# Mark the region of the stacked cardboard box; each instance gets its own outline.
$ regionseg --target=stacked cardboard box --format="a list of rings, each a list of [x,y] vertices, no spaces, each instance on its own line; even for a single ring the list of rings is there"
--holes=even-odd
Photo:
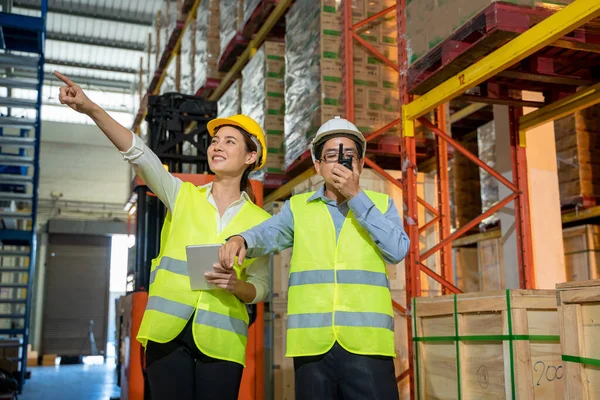
[[[321,0],[319,10],[311,0],[297,0],[286,16],[286,65],[285,168],[289,167],[307,148],[316,131],[321,124],[337,115],[344,115],[342,92],[341,16],[340,3],[333,0]],[[353,61],[355,92],[355,122],[359,129],[365,133],[375,130],[399,117],[398,73],[359,45],[355,43]],[[382,23],[369,26],[359,32],[360,36],[396,64],[398,60],[396,19],[393,15]],[[388,0],[353,0],[353,17],[355,23],[396,3]]]
[[[422,58],[440,43],[447,39],[460,28],[491,4],[496,3],[503,0],[413,0],[408,2],[405,10],[406,26],[407,56],[410,66]],[[554,8],[558,5],[568,5],[574,0],[549,0],[545,1],[535,0],[505,0],[506,2],[521,6],[531,7],[547,5]],[[478,29],[484,29],[484,26],[479,26]]]
[[[555,122],[555,132],[560,194],[561,202],[566,203],[577,201],[584,197],[591,197],[600,198],[600,157],[600,129],[597,122],[600,117],[600,106],[594,106],[569,116]]]
[[[271,258],[271,273],[272,281],[271,294],[273,302],[282,301],[287,301],[288,282],[292,252],[292,247],[273,254]],[[273,202],[268,205],[267,210],[270,214],[274,215],[280,212],[285,202]]]
[[[397,72],[379,59],[371,52],[355,42],[353,49],[354,53],[355,121],[358,128],[365,133],[379,128],[398,118],[400,114],[399,90],[398,86],[399,76]],[[387,14],[384,18],[376,21],[374,25],[367,25],[365,30],[360,31],[359,35],[368,43],[396,65],[398,61],[397,26],[396,14],[392,12]],[[353,23],[358,22],[396,4],[394,0],[353,0]],[[386,135],[398,135],[398,128],[386,131]]]
[[[244,13],[244,4],[243,0],[220,0],[220,49],[219,60],[229,44],[241,28],[243,23]]]
[[[295,376],[294,372],[293,359],[285,357],[286,345],[287,313],[287,305],[286,301],[282,301],[273,303],[273,312],[274,316],[273,327],[273,400],[291,400],[295,399]]]
[[[218,61],[220,53],[220,0],[202,0],[198,7],[196,22],[195,39],[196,52],[191,62],[193,71],[193,85],[194,93],[201,88],[205,87],[209,80],[221,80],[222,74],[218,72]]]
[[[600,278],[600,225],[583,225],[563,229],[563,238],[565,257],[566,281],[583,281]]]
[[[221,118],[229,117],[233,115],[241,114],[241,81],[238,79],[228,88],[218,101],[217,105],[218,109],[218,117]]]
[[[284,154],[283,141],[285,106],[284,101],[285,44],[268,41],[260,48],[242,71],[242,104],[241,109],[242,113],[252,118],[260,125],[267,136],[268,155],[266,164],[263,170],[270,173],[284,173],[283,160]]]

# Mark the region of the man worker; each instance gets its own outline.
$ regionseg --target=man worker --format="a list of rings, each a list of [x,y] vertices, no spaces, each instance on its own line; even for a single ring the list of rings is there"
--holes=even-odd
[[[220,250],[220,264],[225,268],[233,268],[236,255],[241,263],[246,256],[253,258],[293,246],[289,280],[287,342],[286,356],[294,358],[296,396],[298,400],[364,399],[395,400],[399,397],[394,368],[394,319],[386,263],[395,264],[404,259],[409,247],[409,239],[404,231],[397,209],[389,195],[361,190],[359,178],[364,165],[366,141],[362,133],[349,121],[336,116],[321,126],[310,146],[314,167],[326,183],[318,191],[296,195],[286,202],[278,214],[251,229],[230,238]]]

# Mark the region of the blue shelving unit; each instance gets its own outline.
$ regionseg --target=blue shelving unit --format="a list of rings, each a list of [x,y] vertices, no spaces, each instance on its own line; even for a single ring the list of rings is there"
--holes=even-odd
[[[44,47],[46,32],[47,0],[41,0],[41,17],[36,17],[0,12],[0,67],[5,68],[15,67],[37,71],[37,80],[0,77],[0,88],[6,88],[7,96],[0,96],[0,107],[11,109],[35,109],[35,118],[16,117],[9,112],[0,114],[0,203],[7,206],[0,209],[0,283],[0,347],[13,348],[2,343],[17,341],[19,349],[13,369],[21,391],[25,382],[34,272],[36,256],[36,223],[39,179],[41,132],[41,116],[44,58]],[[23,89],[37,92],[35,99],[13,98],[11,94],[14,89]]]

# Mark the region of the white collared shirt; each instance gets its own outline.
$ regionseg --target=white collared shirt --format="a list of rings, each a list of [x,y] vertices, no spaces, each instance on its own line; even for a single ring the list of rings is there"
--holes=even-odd
[[[132,146],[125,152],[120,152],[123,156],[132,166],[137,174],[172,213],[182,182],[179,178],[175,177],[166,170],[157,156],[148,148],[140,137],[132,133],[133,137]],[[259,258],[247,268],[248,282],[254,285],[256,289],[256,296],[251,304],[264,301],[268,295],[270,286],[269,256],[264,256]],[[221,217],[212,193],[212,183],[201,186],[207,188],[207,201],[214,207],[217,220],[217,232],[219,233],[230,223],[233,218],[241,209],[247,201],[251,201],[246,192],[242,191],[239,199],[230,204]]]

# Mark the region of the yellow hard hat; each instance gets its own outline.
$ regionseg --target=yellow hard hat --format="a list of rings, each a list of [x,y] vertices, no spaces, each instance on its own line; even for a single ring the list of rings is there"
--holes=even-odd
[[[238,127],[244,130],[250,134],[252,139],[256,139],[254,144],[257,144],[257,152],[259,156],[258,162],[254,170],[257,170],[263,167],[266,161],[267,155],[267,146],[264,132],[258,123],[251,118],[243,114],[239,114],[226,118],[217,118],[209,121],[207,125],[209,133],[211,137],[215,135],[217,128],[224,125],[230,125]]]

